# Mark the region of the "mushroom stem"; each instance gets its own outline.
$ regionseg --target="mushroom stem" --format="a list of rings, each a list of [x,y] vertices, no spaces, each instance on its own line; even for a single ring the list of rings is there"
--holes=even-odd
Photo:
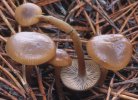
[[[22,65],[22,74],[24,82],[27,83],[26,78],[26,66],[24,65]]]
[[[60,76],[61,68],[59,67],[55,67],[55,74],[56,86],[57,92],[59,99],[60,100],[65,100],[65,98],[63,94],[63,92],[60,80]]]
[[[99,86],[102,86],[107,76],[108,72],[108,70],[104,68],[100,68],[101,71],[101,75],[99,80],[98,83]]]
[[[39,88],[43,98],[42,100],[47,100],[45,91],[42,81],[42,76],[38,67],[36,65],[35,67],[37,76]]]
[[[69,33],[71,38],[72,38],[74,46],[74,48],[76,52],[78,59],[78,63],[79,67],[78,71],[78,75],[83,77],[84,75],[85,77],[86,72],[85,67],[84,56],[82,46],[82,44],[78,35],[78,33],[72,26],[65,22],[52,16],[45,16],[41,15],[37,17],[39,18],[39,19],[43,21],[47,21],[46,22],[51,24],[55,26],[61,30],[67,33]]]
[[[23,85],[26,91],[32,98],[32,100],[37,100],[37,99],[34,93],[30,87],[29,86],[26,80],[26,66],[24,65],[22,65],[22,72],[23,76],[22,74],[23,78],[23,81],[22,79]]]
[[[32,83],[32,79],[31,74],[34,67],[35,66],[33,66],[29,65],[31,66],[26,66],[26,72],[25,70],[26,74],[26,80],[29,85],[33,84]]]

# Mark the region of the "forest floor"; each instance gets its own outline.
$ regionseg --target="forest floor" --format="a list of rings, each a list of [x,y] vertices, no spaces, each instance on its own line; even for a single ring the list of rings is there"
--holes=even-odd
[[[46,34],[51,37],[56,44],[57,48],[64,49],[69,54],[71,58],[76,59],[77,57],[76,52],[73,45],[73,42],[69,35],[60,30],[52,25],[42,22],[36,24],[28,27],[23,27],[19,25],[15,19],[15,11],[16,7],[26,2],[30,2],[35,4],[41,7],[44,15],[50,15],[62,20],[70,24],[75,29],[79,32],[79,36],[81,40],[84,53],[85,60],[92,59],[88,55],[86,49],[86,44],[88,40],[97,35],[110,34],[121,34],[125,36],[132,44],[133,48],[133,54],[129,63],[125,68],[117,72],[109,71],[107,76],[102,86],[98,86],[97,84],[88,90],[81,92],[72,90],[68,88],[61,82],[62,86],[63,92],[61,92],[64,97],[63,100],[138,100],[138,0],[0,0],[0,100],[35,100],[36,97],[39,100],[46,100],[45,97],[49,100],[58,100],[59,94],[56,88],[55,81],[56,83],[54,71],[54,67],[46,63],[39,65],[36,67],[26,65],[26,70],[28,68],[32,68],[32,71],[26,74],[31,74],[26,78],[30,82],[25,83],[23,75],[24,72],[23,65],[12,60],[7,54],[5,50],[5,42],[10,36],[22,31],[33,31],[42,33]],[[44,91],[40,90],[43,89]]]

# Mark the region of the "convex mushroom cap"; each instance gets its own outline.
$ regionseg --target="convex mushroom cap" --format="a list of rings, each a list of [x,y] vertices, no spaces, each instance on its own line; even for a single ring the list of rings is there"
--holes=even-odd
[[[55,44],[51,38],[44,34],[42,34],[35,32],[22,32],[18,33],[12,36],[7,40],[6,47],[6,51],[9,56],[10,57],[14,60],[22,64],[29,65],[36,65],[41,64],[50,60],[54,57],[56,53],[56,49]]]
[[[15,18],[20,25],[25,26],[29,26],[35,24],[39,22],[39,18],[37,18],[38,15],[42,15],[42,11],[40,7],[35,4],[31,3],[27,3],[23,4],[16,8],[15,13]]]
[[[72,59],[71,58],[65,50],[60,49],[56,49],[56,56],[48,62],[54,66],[59,67],[63,67],[70,66],[72,62]]]
[[[86,75],[84,76],[83,77],[78,75],[78,64],[77,59],[73,59],[72,64],[70,67],[62,68],[61,71],[61,79],[64,85],[69,88],[76,91],[83,91],[87,90],[91,88],[96,84],[100,77],[100,66],[91,60],[85,60],[86,70]]]
[[[88,41],[87,46],[87,50],[88,54],[95,62],[99,64],[105,68],[109,70],[116,71],[123,69],[129,62],[131,58],[132,54],[132,46],[130,42],[122,35],[118,34],[111,34],[109,35],[102,35],[93,37],[92,39]]]

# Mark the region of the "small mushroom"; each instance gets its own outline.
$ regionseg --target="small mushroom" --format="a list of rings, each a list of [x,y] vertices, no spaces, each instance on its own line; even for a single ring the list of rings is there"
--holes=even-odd
[[[129,62],[131,58],[132,54],[132,46],[130,42],[122,35],[118,34],[111,34],[109,35],[102,35],[93,37],[92,39],[88,41],[87,46],[87,50],[88,54],[95,62],[99,64],[104,68],[106,69],[105,71],[107,70],[118,71],[124,68]],[[104,77],[106,77],[106,75],[105,73],[105,76],[101,76]],[[108,72],[104,72],[106,73],[107,73]]]
[[[72,60],[70,56],[69,56],[67,52],[61,49],[57,49],[56,51],[56,55],[53,59],[49,61],[50,64],[54,66],[55,70],[56,87],[57,91],[57,92],[59,96],[59,100],[65,100],[63,93],[63,92],[60,80],[60,74],[61,68],[70,66],[72,62]]]
[[[78,91],[84,91],[89,89],[95,85],[98,81],[100,77],[100,70],[99,65],[94,62],[90,60],[85,60],[86,68],[87,69],[80,69],[76,59],[75,58],[72,62],[72,65],[70,67],[62,68],[61,73],[61,79],[64,84],[64,85],[73,90]],[[86,74],[84,75],[80,73],[80,70],[86,70]]]
[[[39,18],[38,20],[37,15],[42,15],[42,11],[40,7],[32,3],[25,3],[21,5],[20,4],[20,8],[19,6],[15,11],[15,18],[21,26],[29,26],[35,24],[39,22]]]
[[[56,67],[54,68],[59,68],[63,67],[70,66],[72,62],[72,60],[66,51],[62,49],[56,49],[56,56],[49,61],[49,63],[54,66]]]
[[[48,61],[54,57],[56,52],[55,44],[54,43],[51,38],[46,35],[35,32],[20,32],[10,37],[7,41],[6,46],[5,48],[8,55],[10,57],[17,62],[22,64],[29,65],[38,65]],[[25,72],[25,66],[23,66],[24,73],[23,74],[24,84],[23,84],[27,91],[28,89],[28,85],[26,81],[26,76],[29,77],[30,77],[30,73],[32,68],[30,70],[30,66]],[[33,98],[36,100],[36,99],[35,95],[30,92],[32,91],[29,91]],[[43,99],[46,99],[45,95],[44,97],[43,95]],[[25,73],[26,72],[28,73]]]
[[[51,38],[46,35],[35,32],[21,32],[19,33],[18,33],[12,36],[7,40],[6,47],[6,51],[9,56],[14,60],[19,63],[27,65],[38,65],[48,61],[54,57],[56,53],[56,51],[55,44]]]

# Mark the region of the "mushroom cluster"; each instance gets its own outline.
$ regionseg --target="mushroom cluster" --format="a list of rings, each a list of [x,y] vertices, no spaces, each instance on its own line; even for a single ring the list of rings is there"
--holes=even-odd
[[[71,89],[75,90],[80,91],[88,90],[96,84],[100,77],[100,66],[109,70],[116,71],[117,71],[123,68],[128,64],[132,54],[132,46],[130,42],[122,35],[117,34],[105,35],[97,36],[88,41],[87,46],[87,51],[92,60],[84,60],[84,56],[82,46],[82,44],[78,35],[78,33],[72,26],[65,22],[52,16],[46,16],[42,15],[42,11],[40,7],[34,4],[30,3],[25,3],[16,8],[15,13],[15,18],[20,25],[23,26],[28,26],[33,25],[39,22],[40,21],[44,21],[55,26],[66,33],[70,35],[70,36],[73,41],[74,47],[77,55],[77,59],[74,59],[71,65],[71,59],[65,51],[57,49],[58,50],[56,50],[54,42],[46,35],[34,32],[21,32],[17,34],[10,37],[7,42],[6,47],[7,54],[13,59],[18,62],[22,64],[31,65],[37,65],[46,62],[48,62],[54,66],[55,66],[55,70],[58,74],[57,76],[61,75],[60,76],[62,81],[64,85]],[[61,73],[59,75],[60,70],[57,69],[63,67],[65,67],[61,69]]]
[[[78,74],[77,76],[79,77],[80,81],[84,81],[84,78],[81,77],[86,77],[85,80],[91,81],[88,83],[93,83],[91,77],[90,80],[88,76],[91,76],[92,73],[91,73],[95,66],[96,65],[90,65],[94,67],[91,68],[89,63],[88,65],[84,60],[84,56],[82,46],[82,44],[78,35],[79,34],[72,26],[65,22],[52,16],[46,16],[42,15],[42,10],[37,5],[30,3],[26,3],[24,4],[23,4],[16,8],[15,13],[16,18],[15,16],[15,18],[20,25],[25,26],[29,26],[35,24],[40,21],[44,21],[55,26],[66,33],[69,34],[73,41],[75,51],[76,51],[77,56],[77,60],[75,62],[77,61],[77,66],[75,67],[79,70],[77,71],[73,71],[74,75],[77,74]],[[90,85],[87,86],[87,87],[83,89],[81,88],[77,88],[77,90],[86,90],[92,87],[94,84]],[[99,65],[96,64],[97,68],[96,68],[98,72],[96,72],[100,74]],[[70,78],[67,79],[70,79],[67,81],[62,82],[66,85],[66,82],[70,81],[70,80],[71,79],[72,82],[72,79]],[[85,81],[84,84],[81,86],[86,86]],[[73,83],[75,84],[79,83],[77,81],[73,81],[78,83]],[[98,80],[99,77],[97,77],[97,81]],[[87,73],[88,68],[89,70]],[[64,70],[64,68],[61,69]],[[95,84],[96,82],[96,81],[94,82]],[[85,65],[86,63],[86,67]],[[72,66],[74,66],[73,64]],[[64,72],[63,70],[62,72]]]

